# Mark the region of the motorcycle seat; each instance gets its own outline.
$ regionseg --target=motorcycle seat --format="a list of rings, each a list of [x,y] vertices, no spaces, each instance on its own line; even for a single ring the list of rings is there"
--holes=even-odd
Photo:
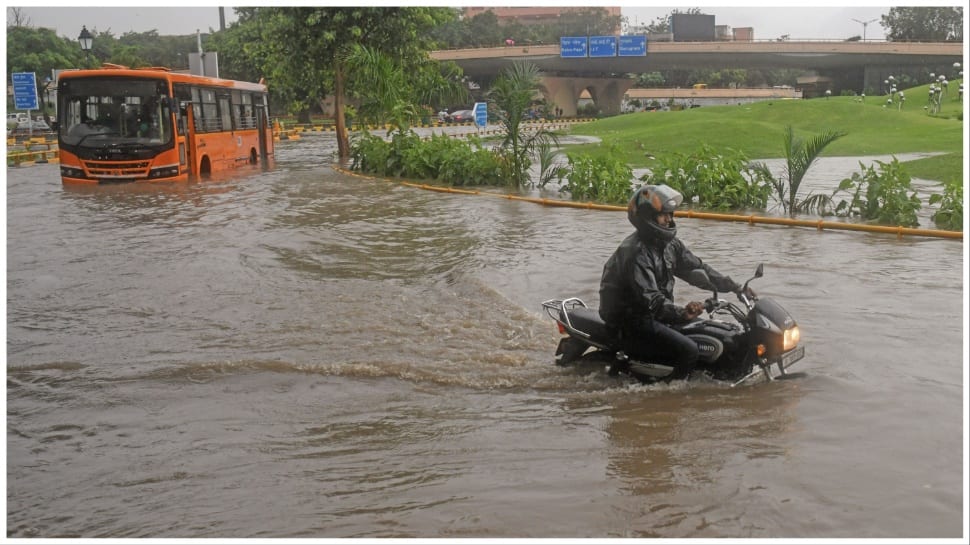
[[[570,322],[575,329],[589,335],[594,339],[602,343],[607,343],[612,341],[616,338],[614,334],[601,318],[595,309],[581,308],[570,309],[568,313]]]

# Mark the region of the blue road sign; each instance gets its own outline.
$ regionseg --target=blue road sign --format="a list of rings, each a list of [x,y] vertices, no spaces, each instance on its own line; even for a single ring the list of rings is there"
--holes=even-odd
[[[473,110],[475,121],[476,126],[481,127],[487,127],[487,104],[484,102],[476,102],[474,105]]]
[[[646,56],[647,44],[646,36],[627,35],[619,37],[619,56]]]
[[[587,37],[560,37],[560,52],[561,58],[583,58],[587,57]]]
[[[14,91],[14,103],[15,109],[26,110],[35,110],[39,109],[36,87],[36,77],[34,72],[29,73],[12,73],[12,80]]]
[[[589,57],[613,57],[617,55],[617,40],[615,36],[595,36],[590,37],[589,46]]]

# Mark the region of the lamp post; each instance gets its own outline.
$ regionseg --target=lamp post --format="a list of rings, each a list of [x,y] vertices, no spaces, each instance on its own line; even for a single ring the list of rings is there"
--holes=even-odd
[[[93,35],[86,29],[86,25],[82,25],[82,30],[77,39],[79,43],[81,48],[84,52],[86,57],[88,55],[92,47],[93,43]]]
[[[50,127],[52,122],[51,117],[48,112],[48,110],[50,107],[50,87],[55,81],[48,76],[44,78],[43,92],[45,99],[44,104],[43,113],[45,117],[45,121]]]
[[[876,21],[878,19],[872,19],[867,21],[863,21],[856,19],[853,18],[852,20],[857,22],[863,25],[863,38],[862,36],[863,43],[866,39],[866,29],[868,25],[869,24]]]

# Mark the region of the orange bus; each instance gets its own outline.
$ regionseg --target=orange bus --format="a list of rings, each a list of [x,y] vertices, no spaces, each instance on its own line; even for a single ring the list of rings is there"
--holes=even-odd
[[[106,63],[99,69],[61,72],[58,79],[57,108],[59,154],[62,182],[66,184],[96,184],[144,181],[185,181],[191,176],[198,179],[216,172],[269,161],[273,153],[272,129],[269,123],[267,87],[262,84],[177,73],[165,68],[134,69]]]

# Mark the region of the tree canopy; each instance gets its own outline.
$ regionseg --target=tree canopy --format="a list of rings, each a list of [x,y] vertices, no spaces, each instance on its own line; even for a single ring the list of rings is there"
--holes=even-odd
[[[886,38],[891,41],[963,41],[963,8],[954,6],[934,7],[892,7],[888,14],[882,15],[881,24],[886,30]]]
[[[330,95],[334,97],[339,156],[346,157],[350,152],[344,128],[344,97],[350,83],[344,64],[345,52],[353,45],[367,46],[398,62],[405,70],[420,66],[427,58],[427,52],[433,48],[432,29],[455,19],[456,11],[448,8],[418,7],[254,7],[236,9],[240,19],[227,30],[226,42],[234,45],[229,49],[241,58],[229,60],[235,68],[254,67],[262,72],[273,89],[283,97],[292,110],[305,109],[314,101]]]
[[[501,24],[494,11],[490,9],[467,19],[458,20],[455,9],[455,20],[432,29],[432,36],[440,48],[495,47],[504,45],[506,39],[512,39],[518,44],[543,43],[558,43],[561,36],[613,34],[620,25],[621,17],[609,15],[608,11],[601,7],[579,7],[572,9],[564,10],[555,24],[524,24],[515,20]]]

